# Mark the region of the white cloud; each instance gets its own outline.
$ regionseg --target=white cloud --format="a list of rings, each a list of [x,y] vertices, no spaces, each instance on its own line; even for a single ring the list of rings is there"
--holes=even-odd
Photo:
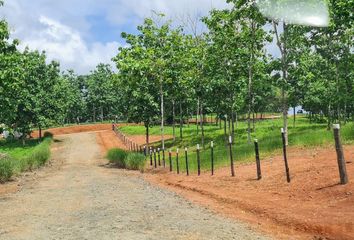
[[[5,7],[0,8],[0,16],[6,18],[10,25],[12,32],[12,36],[21,40],[21,48],[28,46],[30,49],[45,50],[49,59],[59,60],[63,69],[72,68],[77,72],[82,74],[87,73],[95,67],[100,62],[112,64],[111,59],[117,54],[120,39],[118,35],[115,41],[108,42],[96,40],[92,41],[88,39],[100,39],[97,33],[91,32],[91,26],[87,16],[101,16],[108,22],[119,30],[124,31],[131,31],[135,29],[137,25],[142,23],[143,18],[151,16],[152,10],[165,13],[168,17],[175,20],[187,15],[196,16],[201,16],[206,15],[211,8],[226,8],[226,0],[116,0],[63,0],[59,1],[47,0],[38,0],[34,1],[22,0],[5,0]]]
[[[48,17],[44,16],[40,16],[38,20],[41,26],[39,30],[29,38],[25,38],[21,43],[21,47],[30,46],[31,49],[36,49],[47,52],[48,59],[61,61],[62,69],[73,68],[77,72],[82,74],[90,71],[99,63],[110,63],[112,58],[117,54],[117,50],[119,45],[118,42],[102,43],[96,42],[89,45],[83,40],[79,32]]]
[[[143,18],[152,16],[152,11],[160,12],[166,14],[170,18],[178,21],[182,17],[187,15],[194,16],[203,16],[207,15],[210,10],[214,8],[221,9],[225,8],[229,6],[225,0],[159,0],[121,0],[119,4],[114,4],[108,9],[107,14],[107,18],[113,23],[121,25],[127,23],[132,22],[132,16],[134,21],[135,20],[141,21]]]

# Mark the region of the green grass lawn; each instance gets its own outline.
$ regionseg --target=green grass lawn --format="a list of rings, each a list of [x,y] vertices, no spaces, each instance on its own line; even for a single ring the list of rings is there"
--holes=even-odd
[[[0,153],[3,153],[8,155],[12,158],[13,158],[17,159],[30,154],[39,143],[38,140],[31,140],[26,142],[26,146],[23,146],[21,141],[10,141],[0,140]]]
[[[36,140],[31,140],[27,141],[25,146],[22,145],[22,142],[18,141],[10,141],[0,140],[0,153],[7,155],[0,160],[0,183],[8,181],[12,176],[20,173],[24,171],[31,170],[40,166],[46,163],[50,156],[50,145],[52,141],[51,137],[46,138],[40,143]]]
[[[310,124],[306,117],[302,116],[297,118],[296,125],[294,128],[289,117],[289,146],[299,146],[310,147],[335,143],[333,143],[333,131],[327,131],[327,124]],[[210,146],[210,141],[214,141],[214,145],[215,167],[229,166],[229,152],[224,134],[224,130],[214,125],[205,125],[205,149],[201,150],[201,165],[203,170],[210,169],[210,157],[211,153]],[[282,145],[281,135],[282,119],[274,119],[272,120],[264,120],[256,122],[256,130],[252,134],[252,138],[258,138],[261,158],[269,155],[277,151],[280,152]],[[180,148],[179,160],[181,170],[185,170],[185,159],[184,148],[188,147],[189,166],[192,172],[197,170],[196,149],[196,145],[201,143],[201,134],[199,128],[199,135],[196,134],[197,130],[196,125],[191,124],[190,127],[184,126],[183,131],[183,139],[179,139],[179,128],[176,128],[176,141],[170,140],[166,140],[165,145],[166,149],[171,149],[176,152],[176,148]],[[247,143],[247,122],[239,122],[237,128],[233,148],[233,156],[236,162],[241,162],[254,161],[254,145]],[[342,140],[344,144],[353,144],[354,138],[354,122],[342,126],[341,132]],[[120,129],[128,135],[145,135],[145,126],[125,126]],[[160,135],[160,126],[155,126],[150,129],[150,134],[155,135]],[[165,127],[165,134],[172,135],[173,131],[171,126]],[[155,143],[154,147],[161,147],[160,143]],[[173,161],[175,169],[175,157]]]

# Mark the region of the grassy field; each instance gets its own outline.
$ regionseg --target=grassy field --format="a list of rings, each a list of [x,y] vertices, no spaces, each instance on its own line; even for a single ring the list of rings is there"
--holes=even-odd
[[[23,146],[21,141],[10,141],[0,140],[0,153],[3,153],[8,155],[13,158],[20,158],[23,156],[29,155],[39,143],[38,140],[31,140],[26,142],[26,146]]]
[[[322,145],[333,144],[333,135],[332,131],[327,131],[327,124],[310,124],[308,119],[304,117],[298,117],[294,128],[289,118],[289,146],[299,146],[310,147]],[[226,144],[226,140],[224,134],[224,130],[214,125],[205,125],[205,149],[201,150],[201,165],[204,170],[210,169],[210,157],[211,153],[210,146],[210,141],[214,141],[214,149],[215,163],[216,167],[222,167],[229,164],[229,150]],[[252,134],[252,139],[257,138],[259,142],[260,154],[262,158],[276,152],[280,152],[282,145],[281,135],[280,130],[282,126],[282,119],[267,120],[257,121],[256,126],[256,130]],[[165,145],[166,149],[172,149],[174,152],[178,147],[180,150],[179,160],[181,169],[185,170],[185,161],[184,148],[188,146],[188,154],[190,167],[191,171],[196,171],[197,167],[196,154],[196,145],[201,143],[201,134],[197,135],[197,129],[195,125],[188,127],[185,125],[183,129],[184,139],[179,139],[179,128],[175,128],[177,137],[175,143],[171,140],[166,141]],[[246,122],[239,122],[237,128],[233,148],[233,156],[236,162],[241,162],[254,161],[254,144],[247,144],[247,126]],[[344,144],[353,144],[354,140],[354,122],[343,125],[341,130],[342,140]],[[145,130],[144,126],[125,126],[120,129],[128,135],[141,135],[145,134]],[[155,126],[150,129],[150,134],[155,135],[160,134],[160,126]],[[168,125],[165,129],[165,134],[172,135],[172,127]],[[156,147],[162,147],[158,144],[155,144]],[[175,159],[172,160],[175,164]]]
[[[8,141],[0,140],[0,154],[3,155],[0,159],[0,182],[5,182],[9,180],[13,175],[16,175],[24,171],[31,170],[40,166],[46,163],[50,156],[50,145],[52,141],[52,138],[48,137],[40,143],[36,140],[31,140],[26,142],[26,146],[22,146],[22,142],[18,141]]]

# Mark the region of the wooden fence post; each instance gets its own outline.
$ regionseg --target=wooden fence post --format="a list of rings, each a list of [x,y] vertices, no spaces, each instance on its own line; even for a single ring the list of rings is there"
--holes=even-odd
[[[166,167],[165,154],[165,150],[163,147],[162,152],[163,165],[164,169]]]
[[[231,176],[233,177],[235,176],[234,163],[232,151],[232,136],[229,136],[229,147],[230,155],[231,171]]]
[[[158,165],[161,166],[160,155],[160,149],[159,147],[157,151],[158,155]]]
[[[154,165],[153,164],[152,159],[152,150],[150,146],[150,166]]]
[[[179,174],[179,150],[177,147],[176,154],[176,162],[177,174]]]
[[[288,163],[287,156],[287,150],[286,143],[285,132],[283,128],[281,128],[282,138],[283,147],[283,151],[285,166],[287,181],[289,184],[291,180],[290,175]]]
[[[185,154],[186,168],[186,172],[187,176],[189,176],[189,172],[188,159],[188,150],[186,146],[185,150]]]
[[[201,166],[200,161],[200,146],[201,145],[197,144],[197,163],[198,171],[198,175],[199,177],[201,173],[201,169],[199,168],[201,168],[200,164]]]
[[[211,142],[211,174],[213,177],[214,173],[214,144],[212,140]]]
[[[259,151],[258,140],[256,139],[254,140],[255,150],[256,161],[257,171],[257,180],[260,180],[262,178],[261,171],[261,167],[260,160]]]
[[[154,149],[154,167],[157,168],[156,155],[156,149]]]
[[[340,182],[343,186],[344,185],[348,183],[348,178],[346,168],[346,163],[345,161],[343,149],[340,137],[340,125],[338,124],[334,124],[333,126],[334,134],[335,144],[337,155],[337,159],[340,177]]]
[[[170,171],[171,173],[173,171],[172,158],[171,148],[169,151],[169,157]]]

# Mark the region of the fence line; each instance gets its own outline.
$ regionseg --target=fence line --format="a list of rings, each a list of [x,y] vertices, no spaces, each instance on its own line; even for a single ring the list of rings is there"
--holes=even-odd
[[[115,133],[117,137],[121,140],[129,151],[144,153],[146,155],[147,155],[146,150],[147,152],[146,146],[140,145],[131,139],[126,135],[119,129],[117,124],[112,124],[112,129]]]
[[[166,167],[165,153],[166,149],[163,149],[151,147],[148,150],[146,145],[140,145],[130,139],[120,130],[116,124],[112,124],[112,129],[129,150],[142,153],[150,159],[150,166],[156,168],[161,166]],[[346,184],[348,180],[343,152],[340,140],[340,136],[339,132],[340,126],[337,124],[333,126],[336,145],[341,182],[341,184]],[[174,164],[178,175],[180,172],[180,165],[184,161],[179,161],[179,149],[176,148],[175,163],[173,163],[172,154],[172,149],[168,149],[168,159],[170,173],[173,171]],[[258,180],[262,179],[260,155],[259,150],[259,143],[257,139],[254,139],[256,175]],[[285,141],[284,129],[281,129],[281,135],[283,146],[283,154],[287,181],[289,184],[291,180],[287,156],[287,147]],[[233,140],[232,136],[229,136],[229,140],[226,146],[226,154],[228,154],[230,159],[231,175],[233,178],[235,175],[234,162],[233,151],[234,153],[233,144]],[[210,145],[211,152],[210,156],[210,165],[211,175],[214,175],[215,171],[215,160],[217,160],[214,150],[214,142],[211,140]],[[201,174],[201,153],[207,154],[207,151],[201,151],[199,143],[197,144],[196,151],[196,155],[198,175],[199,177]],[[188,147],[185,147],[185,167],[187,176],[189,176],[189,171],[191,163],[192,163],[188,157]],[[161,165],[161,158],[163,163]],[[162,151],[162,158],[161,154]]]

